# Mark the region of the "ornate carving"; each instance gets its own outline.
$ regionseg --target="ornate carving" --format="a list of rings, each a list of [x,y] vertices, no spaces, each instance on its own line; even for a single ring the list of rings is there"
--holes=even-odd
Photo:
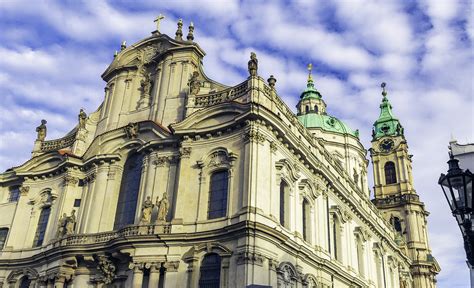
[[[182,158],[189,158],[191,153],[192,149],[191,147],[181,147],[179,151],[181,159]]]
[[[201,86],[201,81],[198,80],[199,74],[199,72],[198,71],[194,71],[189,81],[188,85],[190,88],[190,94],[195,95],[199,93]]]
[[[125,132],[128,138],[133,139],[137,137],[138,136],[139,128],[139,127],[138,123],[132,123],[132,122],[125,126]]]
[[[270,150],[273,154],[274,153],[277,151],[277,146],[278,148],[276,141],[272,141],[271,143],[270,141]]]
[[[180,261],[167,261],[169,262],[165,262],[163,266],[166,268],[167,272],[177,272],[179,267]]]
[[[238,265],[245,264],[255,264],[261,266],[263,265],[264,257],[261,255],[256,253],[246,252],[242,252],[237,255],[237,263]]]
[[[159,167],[161,167],[165,165],[165,164],[169,162],[168,156],[159,156],[161,157],[156,157],[156,158],[153,162],[153,164]]]
[[[142,210],[140,222],[140,225],[145,225],[150,224],[152,211],[155,205],[152,203],[151,198],[150,196],[147,196],[147,198],[142,205]]]
[[[258,60],[255,53],[253,52],[251,52],[250,59],[248,62],[248,67],[249,75],[252,76],[257,76],[258,64]]]
[[[97,268],[101,271],[104,277],[104,281],[106,285],[112,283],[113,279],[115,278],[116,272],[116,266],[113,262],[108,256],[104,255],[95,255],[95,260],[97,264]]]
[[[246,133],[244,137],[245,141],[256,142],[262,144],[265,142],[266,138],[264,134],[258,131],[252,129],[247,133]]]
[[[79,181],[77,177],[75,177],[67,175],[67,176],[64,177],[64,184],[65,186],[70,185],[75,186]]]
[[[43,119],[42,121],[41,119],[41,124],[36,128],[37,136],[37,141],[44,141],[46,137],[47,133],[47,126],[46,128],[47,121]]]
[[[27,195],[30,189],[30,186],[22,186],[18,189],[20,190],[20,195],[25,196]]]

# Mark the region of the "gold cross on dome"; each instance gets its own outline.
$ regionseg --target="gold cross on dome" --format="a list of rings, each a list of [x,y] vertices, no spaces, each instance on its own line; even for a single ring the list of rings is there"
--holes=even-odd
[[[313,66],[311,62],[310,64],[308,64],[307,68],[309,72],[308,79],[312,79],[312,70]]]
[[[160,13],[159,15],[154,21],[156,24],[156,31],[160,32],[159,31],[160,27],[160,21],[164,19],[166,17],[164,16]]]

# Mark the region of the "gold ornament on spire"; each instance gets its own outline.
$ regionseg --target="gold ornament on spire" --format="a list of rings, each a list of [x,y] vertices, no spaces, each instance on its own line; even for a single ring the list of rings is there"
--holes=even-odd
[[[308,64],[307,68],[309,72],[308,76],[308,80],[312,80],[312,70],[313,66],[311,62],[310,64]]]

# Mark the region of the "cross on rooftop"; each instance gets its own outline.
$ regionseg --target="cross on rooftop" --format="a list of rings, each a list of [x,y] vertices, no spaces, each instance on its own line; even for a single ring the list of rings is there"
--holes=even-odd
[[[164,16],[160,13],[154,21],[156,24],[156,31],[160,32],[159,31],[160,27],[160,21],[164,19],[166,17]]]

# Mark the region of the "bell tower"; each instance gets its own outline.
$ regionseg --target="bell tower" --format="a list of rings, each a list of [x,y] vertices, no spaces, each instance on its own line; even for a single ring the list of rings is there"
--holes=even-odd
[[[406,247],[407,254],[412,260],[411,270],[413,278],[413,287],[436,287],[436,275],[440,270],[439,266],[432,254],[428,243],[427,224],[426,217],[430,214],[425,209],[424,203],[420,200],[413,186],[412,165],[412,155],[409,154],[407,142],[404,135],[404,130],[399,120],[392,114],[392,107],[387,97],[386,84],[382,82],[382,102],[380,106],[380,115],[373,125],[370,154],[373,166],[374,178],[374,197],[372,201],[383,214],[385,219],[392,224],[397,233],[397,242],[402,246]]]

